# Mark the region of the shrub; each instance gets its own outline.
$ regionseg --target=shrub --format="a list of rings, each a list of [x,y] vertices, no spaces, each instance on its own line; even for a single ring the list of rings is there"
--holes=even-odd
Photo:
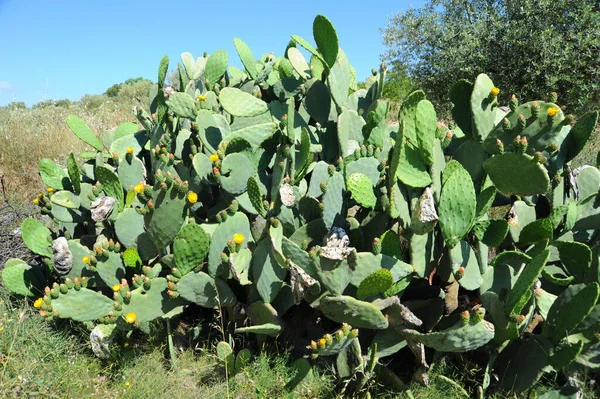
[[[600,28],[600,14],[597,1],[585,0],[553,1],[549,0],[502,1],[490,2],[481,0],[464,2],[445,0],[428,1],[421,8],[411,8],[392,17],[384,30],[384,41],[388,49],[387,56],[393,63],[406,68],[416,85],[424,89],[437,105],[447,109],[449,88],[452,83],[463,78],[471,80],[485,70],[503,90],[507,97],[514,93],[520,98],[544,97],[550,92],[557,92],[560,99],[575,112],[585,112],[600,108],[600,37],[597,33]]]
[[[229,375],[242,369],[249,351],[235,353],[229,342],[244,333],[261,341],[282,334],[305,356],[293,362],[299,376],[287,384],[290,389],[301,384],[316,362],[336,356],[336,371],[349,395],[367,393],[375,376],[397,387],[404,385],[392,369],[380,365],[379,358],[392,357],[406,346],[415,354],[415,380],[428,383],[426,351],[469,353],[479,349],[486,375],[480,390],[488,389],[491,370],[500,378],[494,389],[521,392],[534,385],[544,372],[595,369],[598,346],[598,236],[600,171],[590,166],[571,172],[569,162],[583,149],[598,120],[596,111],[576,119],[564,114],[554,98],[523,103],[513,98],[506,108],[499,105],[500,91],[486,74],[471,82],[462,79],[452,87],[454,126],[439,123],[433,105],[421,90],[413,92],[403,103],[396,124],[388,124],[389,104],[383,99],[385,66],[359,89],[330,20],[318,15],[312,25],[316,47],[296,35],[283,57],[270,54],[257,61],[243,40],[233,40],[245,70],[228,67],[228,54],[222,50],[198,59],[182,53],[181,92],[164,86],[169,60],[165,56],[159,65],[158,86],[152,91],[149,111],[137,109],[143,131],[131,122],[98,136],[77,116],[66,118],[73,133],[96,151],[69,155],[66,170],[47,158],[40,161],[40,175],[48,188],[33,199],[43,213],[52,216],[50,229],[35,219],[25,219],[21,228],[25,244],[44,261],[31,265],[17,259],[9,260],[2,273],[3,283],[14,293],[29,296],[46,320],[66,318],[88,325],[95,354],[110,358],[109,340],[118,335],[126,340],[133,329],[151,334],[150,321],[163,319],[171,336],[170,321],[185,312],[217,312],[224,340],[217,345],[217,356]],[[507,218],[491,218],[493,204],[509,206]],[[295,45],[303,46],[313,56],[307,61]],[[512,361],[522,355],[527,361]]]

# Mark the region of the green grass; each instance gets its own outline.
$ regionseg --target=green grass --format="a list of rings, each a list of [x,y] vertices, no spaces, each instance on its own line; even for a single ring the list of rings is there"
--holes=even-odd
[[[227,398],[303,398],[332,396],[333,385],[327,377],[316,376],[309,384],[294,392],[287,392],[285,383],[295,375],[288,366],[289,358],[285,353],[277,356],[258,354],[244,371],[226,379],[224,370],[213,355],[211,348],[194,350],[189,347],[178,356],[176,369],[172,369],[171,364],[165,357],[166,345],[154,339],[147,341],[147,337],[138,337],[129,345],[112,342],[114,357],[106,361],[93,357],[86,332],[79,327],[72,327],[66,322],[57,328],[34,313],[33,308],[27,301],[11,298],[0,287],[0,397],[18,397],[69,398],[106,398],[110,397],[131,398]]]
[[[272,344],[268,351],[257,353],[249,365],[241,372],[228,378],[214,355],[214,343],[203,342],[204,347],[189,347],[179,352],[174,369],[167,357],[165,334],[156,334],[149,338],[141,335],[133,338],[130,343],[116,342],[111,343],[113,355],[110,360],[101,360],[92,355],[87,331],[80,325],[63,322],[58,325],[47,322],[37,315],[28,300],[9,297],[4,289],[0,287],[0,397],[93,398],[218,398],[337,398],[342,384],[331,374],[331,367],[321,362],[315,369],[315,374],[305,384],[293,391],[286,390],[286,382],[294,377],[294,371],[289,367],[290,359],[286,350],[275,350]],[[396,398],[437,399],[476,397],[476,386],[481,382],[482,370],[465,357],[453,356],[434,363],[429,373],[430,386],[426,388],[414,382],[408,384],[405,391],[395,392],[375,381],[370,381],[370,391],[373,398],[389,399]],[[548,390],[559,386],[560,382],[549,375],[527,394],[504,396],[495,393],[485,397],[496,399],[529,397],[534,399]],[[411,370],[402,370],[398,372],[408,382]],[[598,397],[598,392],[586,391],[583,397]],[[385,367],[387,359],[381,359]]]
[[[43,158],[49,158],[63,163],[70,152],[77,153],[91,148],[78,139],[69,129],[66,123],[66,115],[73,114],[81,117],[96,134],[112,129],[125,122],[138,122],[132,111],[135,100],[128,101],[108,98],[107,96],[93,96],[93,101],[73,103],[67,107],[53,106],[29,109],[12,109],[8,107],[0,107],[0,176],[3,176],[3,186],[11,198],[20,201],[28,200],[38,191],[44,188],[38,174],[38,161]]]

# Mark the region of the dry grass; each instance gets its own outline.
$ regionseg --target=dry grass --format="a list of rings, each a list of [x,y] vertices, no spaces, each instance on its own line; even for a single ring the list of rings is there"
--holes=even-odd
[[[65,121],[66,115],[73,114],[83,118],[93,131],[99,134],[106,130],[114,128],[123,122],[136,121],[135,117],[130,109],[116,103],[106,102],[101,106],[91,111],[86,109],[79,103],[66,108],[60,107],[51,107],[39,109],[17,109],[11,110],[5,107],[0,108],[0,176],[4,175],[4,187],[10,198],[19,201],[25,200],[43,187],[37,171],[38,163],[41,158],[49,158],[59,161],[63,161],[69,152],[79,152],[90,148],[71,133]]]

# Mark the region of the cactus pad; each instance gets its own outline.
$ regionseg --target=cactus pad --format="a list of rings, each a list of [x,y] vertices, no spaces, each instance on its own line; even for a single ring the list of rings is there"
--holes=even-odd
[[[388,327],[388,321],[381,311],[373,304],[355,299],[349,296],[329,296],[322,299],[320,305],[321,311],[331,320],[341,323],[345,322],[359,328],[384,329]]]

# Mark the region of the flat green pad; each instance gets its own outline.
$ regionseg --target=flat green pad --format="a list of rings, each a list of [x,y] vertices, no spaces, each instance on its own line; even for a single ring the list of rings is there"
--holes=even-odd
[[[145,290],[142,286],[131,291],[131,299],[129,304],[124,304],[122,314],[125,315],[132,313],[136,313],[136,322],[142,323],[153,320],[159,317],[163,317],[167,314],[185,303],[183,299],[173,298],[167,294],[167,280],[161,277],[151,279],[151,286],[149,290]]]
[[[67,290],[67,294],[60,294],[58,298],[52,299],[51,304],[53,309],[59,312],[59,318],[69,318],[78,321],[93,321],[105,316],[113,309],[113,300],[100,293],[86,288],[82,288],[78,291],[74,289]]]
[[[473,223],[476,210],[476,196],[474,186],[470,174],[463,168],[457,165],[457,169],[452,172],[445,180],[442,187],[438,209],[440,227],[444,238],[447,244],[450,248],[454,247],[469,231]],[[443,176],[445,179],[446,172]]]
[[[105,166],[100,165],[96,167],[95,171],[96,177],[101,184],[102,184],[102,188],[105,194],[116,199],[119,211],[122,211],[124,207],[124,193],[122,184],[118,176],[112,170]]]
[[[209,56],[206,62],[205,69],[205,78],[209,86],[208,88],[211,89],[214,84],[218,82],[225,73],[227,69],[228,61],[228,53],[224,50],[217,50]]]
[[[394,278],[392,274],[389,270],[385,269],[381,269],[366,277],[360,284],[357,290],[356,299],[363,300],[371,296],[380,294],[384,292],[390,288],[394,283]]]
[[[127,248],[132,247],[137,248],[138,237],[145,232],[144,225],[144,217],[138,213],[134,208],[125,208],[118,216],[114,224],[115,228],[115,232],[120,243]]]
[[[558,249],[560,260],[563,265],[571,276],[575,277],[576,283],[584,282],[587,280],[592,261],[592,251],[586,244],[572,241],[555,241],[550,244]]]
[[[327,65],[332,68],[337,58],[339,49],[337,33],[331,22],[324,15],[317,15],[313,23],[313,35],[318,49]]]
[[[264,113],[268,111],[267,103],[252,95],[235,88],[226,87],[221,90],[219,94],[219,100],[223,109],[233,116],[240,117],[253,117]]]
[[[248,327],[236,328],[235,333],[252,333],[260,335],[277,336],[281,332],[282,328],[280,325],[272,323],[267,323],[267,324],[251,326]]]
[[[372,182],[366,175],[357,172],[349,175],[346,181],[347,187],[351,193],[354,200],[363,207],[368,208],[374,208],[376,204],[377,199],[374,192]]]
[[[227,246],[227,241],[233,240],[234,234],[243,234],[246,240],[241,244],[241,248],[246,248],[249,241],[252,242],[252,235],[248,218],[244,213],[239,212],[232,216],[229,216],[225,222],[219,224],[211,236],[210,248],[209,251],[208,274],[214,277],[217,276],[228,277],[230,272],[228,267],[224,267],[222,263],[221,255]]]
[[[398,133],[394,153],[394,160],[391,170],[395,170],[395,177],[408,186],[413,187],[425,187],[431,184],[432,180],[425,163],[417,147],[404,136],[402,127]]]
[[[235,303],[235,297],[229,288],[227,284],[222,281],[217,279],[217,281],[205,273],[201,272],[185,274],[177,284],[178,292],[182,298],[206,308],[213,308],[228,305]]]
[[[464,326],[460,324],[449,329],[437,332],[427,333],[423,334],[413,330],[407,330],[401,331],[403,335],[436,350],[444,352],[464,352],[476,349],[486,344],[494,338],[494,325],[484,320],[475,324],[468,324]]]
[[[68,115],[66,119],[67,124],[76,136],[87,144],[99,151],[103,151],[103,146],[100,140],[92,131],[82,119],[74,115]]]
[[[63,190],[54,193],[51,197],[51,202],[60,206],[71,209],[75,209],[79,208],[80,204],[80,200],[78,196],[69,191]]]
[[[587,285],[577,293],[568,301],[564,303],[559,296],[550,310],[549,313],[557,312],[553,307],[563,305],[558,311],[558,318],[555,319],[555,325],[553,331],[553,338],[554,342],[558,342],[563,338],[569,335],[590,313],[594,307],[600,295],[600,287],[598,283],[593,283]]]
[[[233,38],[234,45],[242,63],[250,79],[256,79],[258,73],[256,67],[256,61],[250,48],[245,42],[238,38]]]
[[[483,167],[488,174],[495,186],[505,195],[513,195],[513,194],[525,196],[546,193],[549,188],[550,181],[547,170],[530,156],[525,154],[509,153],[506,153],[494,156],[483,163]]]
[[[352,297],[340,295],[341,296],[329,296],[321,299],[320,306],[321,311],[331,320],[341,323],[345,322],[357,328],[384,329],[388,327],[388,320],[378,308],[371,303],[358,300]]]
[[[550,250],[546,249],[539,254],[530,261],[520,274],[517,280],[506,298],[505,312],[507,316],[518,315],[520,314],[527,301],[531,296],[530,292],[534,283],[539,276],[550,256]]]
[[[381,269],[386,269],[390,271],[393,277],[394,282],[401,280],[413,272],[415,272],[412,265],[390,256],[383,254],[374,255],[372,252],[359,252],[356,256],[356,264],[351,274],[350,283],[355,286],[358,287],[365,278]]]
[[[209,247],[209,237],[199,224],[191,223],[182,227],[173,243],[173,253],[177,267],[182,274],[186,274],[192,270],[202,262],[208,253]]]
[[[157,248],[163,248],[169,245],[176,236],[184,222],[187,210],[186,205],[186,199],[176,193],[174,189],[164,192],[160,190],[155,190],[154,197],[154,209],[143,217],[147,232]]]
[[[598,121],[598,111],[594,111],[586,114],[578,120],[571,130],[568,140],[569,140],[569,144],[567,156],[564,162],[568,162],[577,156],[583,149],[594,131]]]
[[[193,98],[188,94],[184,92],[173,92],[169,97],[167,104],[172,111],[178,116],[183,118],[194,119],[196,115],[195,106],[195,102]]]
[[[51,160],[46,158],[44,158],[39,160],[38,167],[40,176],[42,180],[46,185],[55,189],[64,189],[68,187],[69,180],[68,175],[63,169]]]
[[[26,218],[21,225],[21,233],[23,240],[29,249],[36,254],[49,258],[53,258],[53,253],[49,239],[51,236],[50,230],[37,220],[32,218]]]
[[[43,288],[47,283],[41,270],[24,263],[6,266],[1,270],[1,275],[2,282],[8,291],[20,295],[32,297],[42,295],[43,291]]]
[[[489,101],[488,96],[494,85],[490,78],[484,74],[480,74],[476,79],[471,96],[470,101],[473,119],[474,133],[475,138],[479,140],[484,140],[492,130],[495,125],[494,113],[496,108],[492,106],[492,102]]]
[[[287,274],[287,269],[283,267],[278,263],[270,240],[264,239],[258,244],[252,258],[251,268],[250,271],[251,279],[256,286],[257,291],[263,300],[268,303],[273,302],[283,285],[283,281]]]
[[[246,192],[248,179],[254,175],[255,170],[249,159],[241,153],[233,153],[228,155],[224,158],[220,169],[221,173],[220,182],[223,189],[231,194],[236,195]]]

